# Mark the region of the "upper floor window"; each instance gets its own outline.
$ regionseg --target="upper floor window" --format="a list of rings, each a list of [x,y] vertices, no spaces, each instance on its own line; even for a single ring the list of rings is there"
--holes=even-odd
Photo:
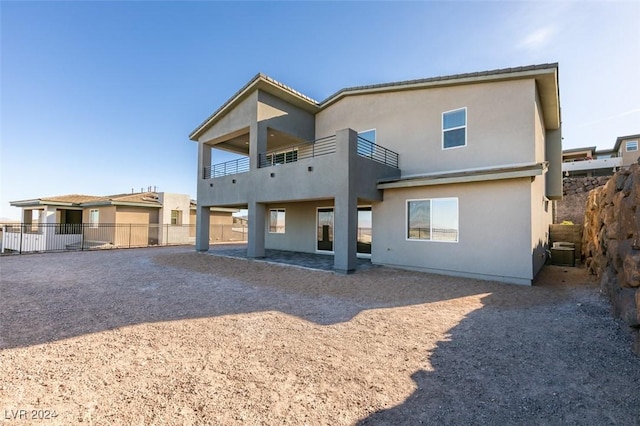
[[[171,225],[182,225],[182,211],[180,210],[171,210]]]
[[[627,141],[626,144],[626,150],[627,152],[638,151],[638,140],[634,140],[632,141]]]
[[[441,241],[452,242],[458,242],[459,233],[458,214],[458,198],[439,198],[435,199],[429,199],[407,200],[407,229],[406,239],[411,240]]]
[[[271,209],[269,217],[269,233],[285,233],[285,209]]]
[[[443,133],[442,137],[443,149],[453,148],[466,146],[466,128],[467,124],[466,115],[466,107],[459,109],[442,113],[442,129]]]
[[[99,223],[99,210],[97,209],[91,209],[89,213],[89,219],[90,227],[95,228],[97,228]]]

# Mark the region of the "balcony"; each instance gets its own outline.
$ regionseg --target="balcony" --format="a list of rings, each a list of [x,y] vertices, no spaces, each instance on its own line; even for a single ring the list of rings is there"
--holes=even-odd
[[[609,168],[613,170],[613,168],[617,168],[622,166],[622,157],[611,157],[613,158],[591,159],[587,159],[579,161],[575,161],[565,162],[562,165],[562,169],[563,173],[567,172],[588,171]]]
[[[332,154],[336,152],[336,135],[316,140],[264,152],[259,154],[258,163],[259,168],[269,167],[297,162],[301,160]],[[357,155],[394,168],[398,168],[399,158],[397,153],[358,136],[357,145]],[[249,157],[243,157],[238,159],[205,167],[204,172],[204,180],[242,173],[250,171],[250,164]]]

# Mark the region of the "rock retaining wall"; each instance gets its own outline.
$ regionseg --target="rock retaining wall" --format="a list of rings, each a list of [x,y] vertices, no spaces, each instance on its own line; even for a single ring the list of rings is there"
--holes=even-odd
[[[583,235],[583,254],[587,271],[599,277],[601,290],[612,302],[614,315],[624,320],[631,328],[634,335],[634,352],[640,356],[640,207],[640,164],[634,164],[629,168],[618,172],[602,187],[592,190],[589,194],[586,206]]]
[[[575,178],[567,177],[563,179],[563,199],[556,202],[556,209],[554,223],[560,223],[564,221],[570,221],[576,224],[583,224],[588,193],[595,188],[604,186],[611,176],[600,176],[598,177],[579,177]]]

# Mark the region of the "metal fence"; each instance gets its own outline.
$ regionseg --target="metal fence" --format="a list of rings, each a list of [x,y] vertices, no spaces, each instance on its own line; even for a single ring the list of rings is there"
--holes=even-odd
[[[195,243],[196,229],[194,225],[117,224],[16,224],[5,224],[0,227],[1,231],[1,253],[17,253],[109,249],[175,245],[191,245]],[[210,242],[242,242],[247,240],[247,228],[245,224],[211,224],[210,229]]]

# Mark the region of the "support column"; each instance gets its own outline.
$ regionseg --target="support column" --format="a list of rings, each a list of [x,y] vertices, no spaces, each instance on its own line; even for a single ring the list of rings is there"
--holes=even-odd
[[[198,205],[196,212],[196,250],[198,251],[205,252],[209,250],[210,216],[210,207],[206,206]]]
[[[357,264],[357,204],[356,181],[357,133],[350,128],[336,132],[336,157],[340,160],[339,173],[344,184],[339,187],[335,196],[334,219],[334,270],[339,273],[349,273],[355,271]]]
[[[248,205],[248,232],[247,253],[247,257],[252,258],[263,258],[265,255],[265,213],[266,209],[264,204],[253,201],[250,201]]]
[[[266,122],[255,122],[250,125],[249,144],[250,170],[253,171],[259,168],[259,160],[260,162],[259,154],[263,153],[267,151],[267,144],[268,130]]]
[[[204,143],[198,143],[198,160],[197,164],[198,168],[197,176],[198,182],[198,188],[200,187],[202,182],[204,178],[204,171],[205,167],[210,167],[211,165],[212,150],[211,146]]]

